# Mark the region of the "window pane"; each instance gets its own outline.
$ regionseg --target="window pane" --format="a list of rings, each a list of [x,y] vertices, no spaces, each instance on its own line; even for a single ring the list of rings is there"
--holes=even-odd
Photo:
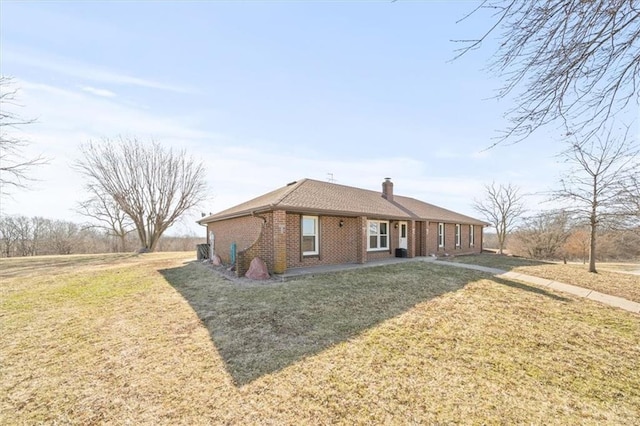
[[[302,242],[302,248],[303,252],[314,252],[316,251],[315,242],[315,236],[304,236]]]
[[[380,236],[380,248],[388,248],[387,240],[387,236]]]
[[[378,225],[380,225],[380,234],[383,235],[387,235],[387,226],[388,224],[384,222],[382,222]]]
[[[316,223],[316,219],[314,218],[303,218],[303,235],[315,235]]]
[[[377,235],[378,233],[378,223],[376,222],[369,222],[369,234],[372,235]]]
[[[406,238],[407,228],[406,224],[402,224],[401,227],[401,238]]]
[[[374,248],[378,248],[377,241],[377,237],[375,236],[370,236],[369,239],[369,248],[374,249]]]

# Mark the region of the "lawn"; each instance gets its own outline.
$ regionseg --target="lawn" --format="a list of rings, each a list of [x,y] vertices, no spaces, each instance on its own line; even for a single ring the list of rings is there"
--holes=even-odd
[[[322,275],[280,283],[236,284],[219,277],[206,265],[191,261],[192,254],[160,254],[108,257],[75,263],[68,258],[30,259],[0,263],[0,329],[0,424],[48,423],[223,424],[484,423],[635,424],[640,416],[640,317],[621,310],[472,271],[430,263],[414,262]],[[41,273],[32,273],[26,265],[35,260]]]
[[[640,303],[640,275],[616,272],[613,268],[623,270],[633,270],[640,269],[640,264],[626,264],[624,268],[617,264],[597,264],[598,274],[588,273],[586,265],[572,263],[572,264],[553,263],[515,257],[492,254],[462,256],[445,259],[449,261],[482,265],[504,270],[508,270],[574,285],[594,290],[603,293],[625,298]]]

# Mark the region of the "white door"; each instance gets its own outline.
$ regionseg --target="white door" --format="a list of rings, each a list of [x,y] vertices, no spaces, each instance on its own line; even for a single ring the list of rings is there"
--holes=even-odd
[[[407,244],[407,222],[399,222],[399,245],[398,247],[403,249],[407,249],[408,245]]]

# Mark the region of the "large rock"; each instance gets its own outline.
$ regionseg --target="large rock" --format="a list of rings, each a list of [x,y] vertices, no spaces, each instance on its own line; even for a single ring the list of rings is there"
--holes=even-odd
[[[253,280],[265,280],[270,278],[270,277],[266,263],[260,258],[256,257],[251,261],[249,269],[244,276]]]
[[[222,263],[220,256],[216,254],[214,254],[211,260],[212,264],[215,266],[220,266]]]

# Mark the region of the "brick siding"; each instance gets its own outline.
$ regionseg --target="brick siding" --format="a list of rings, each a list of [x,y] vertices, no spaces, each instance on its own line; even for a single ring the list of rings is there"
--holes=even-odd
[[[215,253],[221,257],[223,263],[229,264],[230,260],[230,253],[231,243],[236,242],[237,252],[245,250],[255,244],[261,234],[263,221],[261,218],[248,216],[209,223],[207,227],[207,239],[210,231],[215,234]]]
[[[231,243],[235,242],[237,246],[236,273],[241,277],[246,272],[252,259],[258,257],[265,261],[270,272],[282,273],[286,269],[330,264],[361,263],[395,256],[395,250],[399,244],[399,228],[394,227],[398,221],[389,221],[389,250],[379,251],[367,251],[367,217],[317,216],[319,220],[319,255],[303,256],[301,250],[301,224],[302,214],[287,212],[281,210],[252,216],[229,219],[208,224],[208,231],[213,231],[215,235],[215,250],[225,264],[229,264]],[[428,256],[434,254],[438,256],[480,253],[482,246],[482,226],[474,226],[475,240],[474,247],[469,247],[469,224],[461,224],[461,247],[455,247],[455,223],[445,223],[445,248],[438,248],[438,222],[407,221],[408,256]]]
[[[307,256],[302,256],[301,243],[301,224],[302,214],[287,213],[286,217],[287,237],[287,268],[293,268],[328,264],[357,263],[360,234],[360,218],[328,216],[319,216],[319,255]],[[339,227],[342,219],[343,226]]]
[[[456,248],[455,241],[455,223],[444,223],[445,231],[445,243],[444,247],[438,247],[438,222],[429,222],[428,229],[428,238],[427,247],[428,255],[434,254],[438,256],[467,254],[480,253],[482,249],[482,226],[474,226],[475,243],[473,247],[469,247],[470,233],[469,224],[461,223],[461,245]]]

